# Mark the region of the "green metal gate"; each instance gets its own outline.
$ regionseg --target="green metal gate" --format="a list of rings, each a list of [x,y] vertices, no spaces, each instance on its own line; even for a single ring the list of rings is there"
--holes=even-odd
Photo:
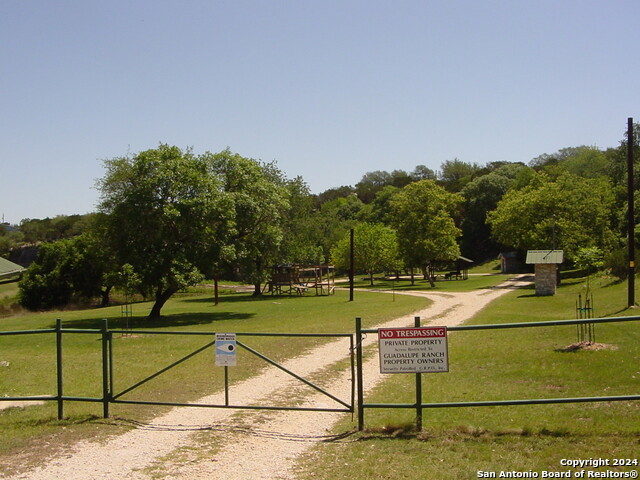
[[[62,328],[62,321],[57,319],[56,328],[7,332],[0,332],[2,336],[15,335],[54,334],[56,338],[56,379],[57,391],[55,395],[21,396],[8,396],[0,397],[0,401],[56,401],[58,405],[58,419],[64,418],[64,402],[73,401],[101,403],[103,407],[103,418],[110,417],[110,404],[128,404],[240,409],[267,410],[293,410],[354,413],[355,393],[355,362],[353,334],[339,333],[236,333],[236,337],[245,338],[255,337],[318,338],[346,338],[349,343],[351,380],[351,392],[350,399],[345,400],[338,397],[265,355],[241,340],[236,344],[245,351],[267,363],[279,369],[300,382],[330,399],[335,403],[336,407],[313,407],[295,406],[230,404],[229,399],[229,367],[214,367],[224,369],[224,403],[219,404],[199,403],[190,403],[150,400],[128,400],[123,397],[127,394],[201,353],[214,347],[215,341],[210,341],[143,379],[116,391],[115,387],[117,376],[114,366],[114,335],[159,335],[215,337],[216,332],[154,331],[145,330],[141,331],[109,329],[107,321],[103,320],[101,329],[84,329]],[[100,336],[101,352],[101,397],[77,396],[66,395],[63,371],[64,359],[63,336],[69,334],[91,334]]]
[[[0,401],[56,401],[58,406],[58,418],[64,418],[64,402],[73,401],[102,403],[104,418],[110,416],[110,404],[130,404],[199,407],[212,408],[319,411],[352,413],[358,410],[358,429],[363,430],[365,409],[385,408],[415,409],[418,428],[422,426],[422,409],[572,403],[595,402],[640,401],[639,395],[579,397],[569,398],[513,399],[486,401],[428,403],[422,402],[421,373],[415,374],[416,398],[414,403],[369,403],[364,400],[363,359],[362,340],[367,333],[378,334],[378,329],[363,329],[361,320],[356,318],[355,336],[351,334],[235,333],[239,337],[244,338],[265,336],[278,337],[348,338],[349,342],[351,378],[351,399],[345,400],[341,399],[256,350],[243,341],[237,343],[241,348],[331,399],[337,406],[332,408],[267,405],[251,405],[233,404],[229,402],[228,367],[225,367],[225,402],[220,404],[185,403],[149,400],[126,400],[124,396],[159,376],[214,346],[215,340],[209,342],[143,379],[117,391],[115,387],[116,375],[114,365],[113,334],[128,335],[186,335],[215,337],[215,332],[150,331],[110,330],[105,319],[100,329],[85,329],[63,328],[61,320],[57,320],[56,328],[6,332],[0,332],[0,336],[53,334],[56,339],[56,394],[31,396],[0,396]],[[66,396],[63,374],[63,336],[69,334],[86,334],[99,335],[101,348],[101,396]],[[481,330],[546,327],[589,324],[640,321],[640,316],[628,317],[597,318],[553,321],[448,327],[448,331],[472,332]],[[416,326],[420,326],[420,319],[416,317]]]

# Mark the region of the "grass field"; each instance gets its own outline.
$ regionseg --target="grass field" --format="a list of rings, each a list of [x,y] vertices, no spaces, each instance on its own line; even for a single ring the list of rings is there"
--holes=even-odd
[[[366,410],[365,431],[356,433],[354,420],[349,416],[335,428],[338,433],[353,432],[341,441],[316,445],[298,464],[299,479],[394,479],[405,478],[450,479],[483,478],[481,472],[517,471],[522,472],[566,472],[570,468],[560,465],[561,459],[638,458],[640,449],[640,402],[609,402],[557,405],[426,409],[423,431],[415,431],[415,410],[382,409]],[[423,402],[431,402],[639,394],[640,387],[640,322],[596,326],[596,340],[606,347],[600,350],[562,351],[577,340],[576,327],[535,328],[451,333],[449,340],[450,373],[423,375]],[[347,291],[332,297],[266,297],[258,300],[244,294],[226,294],[218,307],[212,305],[210,291],[200,290],[172,298],[165,310],[166,320],[148,325],[149,304],[134,304],[133,326],[155,331],[310,332],[352,333],[355,316],[364,318],[364,327],[419,309],[426,304],[422,298],[357,291],[355,302],[348,302]],[[111,435],[126,427],[99,419],[101,405],[76,402],[65,403],[66,420],[58,421],[54,402],[47,405],[1,411],[0,466],[28,460],[30,450],[57,449],[82,437]],[[55,392],[53,338],[40,336],[0,337],[0,360],[10,364],[0,368],[0,395],[29,395]],[[506,294],[471,320],[475,324],[524,322],[575,318],[577,296],[584,292],[584,278],[566,278],[554,297],[535,297],[532,287]],[[115,338],[117,385],[129,385],[211,340],[203,337],[149,335]],[[192,400],[221,387],[221,376],[211,371],[212,354],[201,354],[134,394],[140,397],[178,401]],[[100,396],[99,339],[95,334],[65,335],[65,394]],[[21,315],[0,319],[0,331],[49,328],[61,317],[65,328],[96,328],[105,317],[113,327],[120,324],[120,307],[106,309]],[[616,284],[604,279],[593,281],[595,317],[640,315],[640,310],[627,308],[626,283]],[[366,402],[405,403],[413,402],[413,375],[389,375],[382,384],[366,397]],[[294,344],[275,338],[258,340],[257,347],[275,359],[293,356],[316,345],[317,339],[302,339]],[[472,276],[466,281],[437,282],[437,291],[470,291],[499,283],[505,276]],[[164,409],[114,404],[113,415],[144,420]],[[263,366],[252,362],[233,370],[232,382],[256,373]],[[376,281],[374,288],[406,288],[407,283]],[[431,289],[427,282],[418,282],[412,289]],[[619,472],[634,470],[633,465],[612,469]],[[365,355],[377,355],[371,348]]]

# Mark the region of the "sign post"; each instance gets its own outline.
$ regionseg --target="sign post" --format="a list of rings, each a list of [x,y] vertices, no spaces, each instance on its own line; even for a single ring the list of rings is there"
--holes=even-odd
[[[443,326],[420,327],[420,317],[415,317],[415,328],[378,329],[379,341],[380,373],[415,373],[416,401],[416,422],[418,430],[422,430],[422,373],[429,373],[448,372],[448,357],[447,328]]]
[[[224,366],[225,402],[225,406],[229,406],[228,372],[228,366],[236,366],[236,333],[216,333],[215,350],[215,366]]]

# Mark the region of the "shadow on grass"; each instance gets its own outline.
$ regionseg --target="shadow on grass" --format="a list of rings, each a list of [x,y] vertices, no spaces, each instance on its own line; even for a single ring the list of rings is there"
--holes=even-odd
[[[233,294],[227,294],[219,296],[219,304],[243,302],[257,302],[269,300],[275,297],[267,296],[254,296],[249,293],[235,293]],[[182,302],[187,303],[202,303],[206,304],[208,303],[214,306],[214,300],[212,296],[208,296],[206,297],[198,297],[181,299]]]
[[[401,426],[394,428],[390,426],[367,429],[357,434],[356,441],[378,441],[401,440],[442,441],[442,439],[468,441],[476,439],[483,440],[494,440],[498,438],[510,437],[543,438],[547,437],[560,438],[585,437],[583,433],[572,432],[566,429],[556,429],[542,428],[536,431],[527,428],[517,429],[494,430],[481,428],[457,427],[442,431],[438,431],[426,429],[419,431],[413,426]],[[604,436],[599,434],[595,436]]]
[[[223,311],[215,311],[217,312],[173,314],[157,319],[152,319],[140,316],[134,317],[129,320],[129,329],[152,329],[177,327],[183,327],[214,324],[216,322],[230,320],[236,321],[247,320],[252,318],[256,315],[252,313],[242,313]],[[80,319],[63,322],[63,328],[94,329],[100,329],[102,326],[102,319]],[[120,329],[125,328],[124,320],[119,317],[107,318],[109,329]],[[50,328],[54,328],[56,324],[52,324]]]

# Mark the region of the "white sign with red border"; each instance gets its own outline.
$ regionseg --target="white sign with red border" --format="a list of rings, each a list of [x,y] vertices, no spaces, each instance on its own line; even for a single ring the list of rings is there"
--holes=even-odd
[[[449,372],[448,359],[447,328],[443,326],[431,326],[427,327],[403,328],[378,329],[379,341],[380,373],[424,373]]]

